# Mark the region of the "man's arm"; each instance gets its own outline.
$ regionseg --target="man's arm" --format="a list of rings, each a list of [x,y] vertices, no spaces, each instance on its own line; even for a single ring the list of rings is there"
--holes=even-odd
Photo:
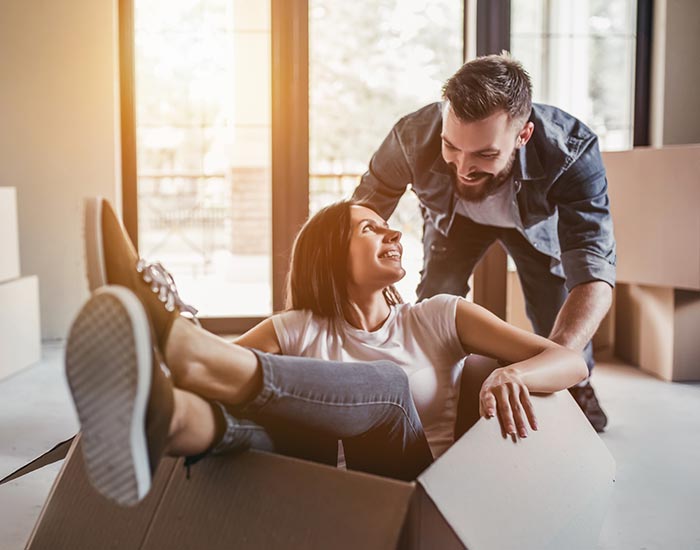
[[[592,281],[587,283],[582,283],[571,290],[556,319],[549,338],[553,341],[567,348],[578,351],[582,350],[594,334],[612,304],[612,288],[608,283],[601,281]]]
[[[362,176],[360,184],[355,190],[352,199],[369,203],[386,221],[390,217],[406,189],[407,185],[413,181],[413,174],[406,157],[396,125],[392,130],[372,157],[368,171]]]
[[[582,350],[592,337],[611,305],[612,299],[612,288],[615,283],[615,243],[604,168],[596,139],[592,139],[581,155],[556,184],[550,195],[557,205],[559,216],[558,231],[563,266],[569,294],[556,319],[549,338],[570,349]]]

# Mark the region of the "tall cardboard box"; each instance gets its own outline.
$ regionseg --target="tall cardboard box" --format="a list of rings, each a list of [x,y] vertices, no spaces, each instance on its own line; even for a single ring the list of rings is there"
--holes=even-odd
[[[20,275],[20,266],[19,245],[17,212],[16,189],[12,187],[0,187],[0,283],[18,278]]]
[[[595,547],[614,481],[615,462],[567,391],[544,397],[532,397],[541,429],[523,440],[502,439],[497,421],[482,419],[413,483],[407,483],[276,455],[251,451],[235,456],[207,458],[192,467],[189,478],[180,460],[167,459],[160,464],[152,491],[144,501],[134,508],[117,508],[94,492],[86,477],[79,442],[76,438],[30,539],[28,549],[152,548],[185,549],[380,549],[559,550],[589,550]]]
[[[41,356],[41,346],[39,312],[39,295],[38,280],[36,276],[20,277],[20,265],[17,212],[16,189],[9,187],[0,187],[0,380],[38,361]]]
[[[0,283],[0,380],[40,360],[41,356],[40,321],[38,277],[31,276]]]
[[[615,352],[617,356],[660,378],[671,381],[700,381],[700,346],[696,328],[700,322],[700,145],[683,145],[658,148],[637,148],[627,151],[603,153],[608,178],[610,203],[614,222],[618,256],[615,327]]]

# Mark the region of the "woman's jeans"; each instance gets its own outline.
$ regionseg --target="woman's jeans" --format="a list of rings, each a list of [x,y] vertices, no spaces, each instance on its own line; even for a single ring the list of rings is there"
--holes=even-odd
[[[260,353],[254,350],[262,368],[262,387],[257,396],[243,406],[220,406],[226,423],[225,434],[211,452],[218,454],[253,449],[269,451],[335,465],[337,458],[337,441],[342,439],[348,468],[403,480],[412,480],[431,463],[433,459],[411,396],[407,376],[403,370],[391,362],[349,363]]]

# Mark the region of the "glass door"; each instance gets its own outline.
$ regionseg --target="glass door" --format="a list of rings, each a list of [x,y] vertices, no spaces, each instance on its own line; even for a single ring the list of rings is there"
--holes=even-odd
[[[270,0],[134,0],[133,7],[138,230],[139,254],[150,261],[160,261],[173,274],[183,299],[199,308],[201,317],[259,317],[272,313],[271,223]]]
[[[382,0],[361,3],[336,0],[309,0],[309,110],[310,126],[309,159],[310,164],[309,209],[312,214],[325,204],[351,195],[374,152],[399,118],[441,97],[441,87],[445,80],[461,66],[463,53],[463,2],[451,0]],[[414,193],[406,193],[389,223],[403,232],[404,260],[407,275],[397,286],[406,301],[413,301],[422,263],[422,219]]]

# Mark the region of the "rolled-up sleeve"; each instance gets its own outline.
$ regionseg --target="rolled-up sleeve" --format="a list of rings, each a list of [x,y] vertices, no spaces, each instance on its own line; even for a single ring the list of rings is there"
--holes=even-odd
[[[566,278],[566,285],[569,290],[580,284],[593,281],[603,281],[614,287],[616,275],[616,250],[605,171],[599,149],[597,139],[593,139],[586,146],[582,154],[565,172],[552,188],[550,196],[557,205],[559,215],[558,228],[559,241],[561,248],[561,259]]]
[[[413,179],[412,171],[400,139],[398,128],[400,121],[392,130],[372,157],[368,171],[362,176],[360,184],[353,193],[353,199],[369,203],[384,219],[388,219],[396,207],[407,186]]]

